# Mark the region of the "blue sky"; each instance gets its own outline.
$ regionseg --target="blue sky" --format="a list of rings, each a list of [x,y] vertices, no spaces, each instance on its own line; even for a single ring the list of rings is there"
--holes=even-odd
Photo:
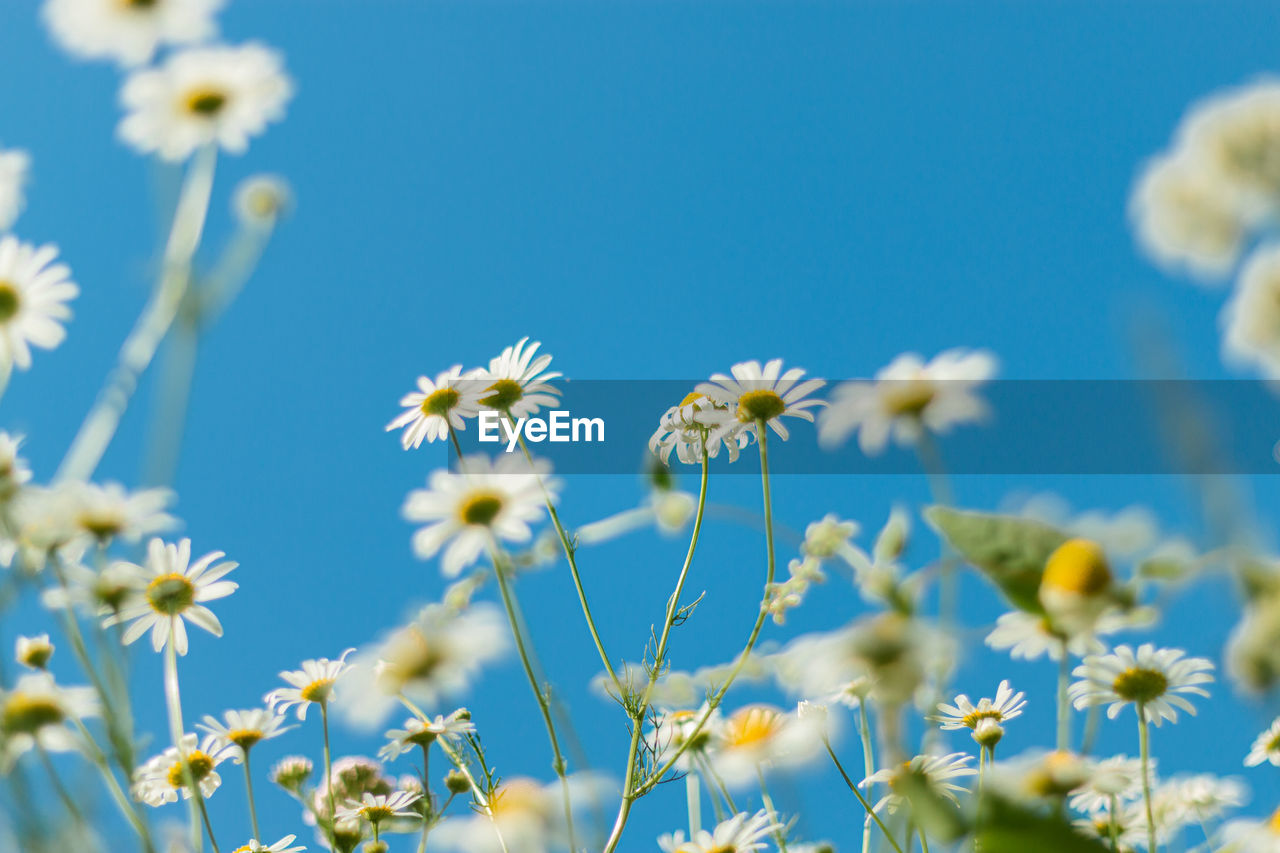
[[[441,459],[434,451],[406,454],[382,429],[417,374],[482,362],[525,334],[541,340],[568,376],[595,379],[697,379],[744,359],[781,356],[822,376],[868,375],[901,351],[984,345],[998,352],[1008,378],[1135,378],[1135,329],[1170,335],[1188,376],[1220,378],[1216,314],[1221,297],[1159,274],[1137,254],[1125,221],[1127,190],[1142,161],[1162,147],[1189,102],[1275,67],[1275,7],[1261,3],[554,3],[239,0],[223,16],[228,40],[260,39],[283,49],[299,90],[286,122],[220,166],[209,244],[229,233],[228,193],[237,178],[264,169],[288,176],[299,202],[245,293],[203,343],[180,473],[178,509],[198,550],[223,549],[240,562],[241,591],[220,606],[226,638],[196,638],[183,665],[189,714],[253,704],[283,668],[363,642],[444,587],[435,566],[414,561],[399,503]],[[38,476],[51,474],[144,299],[166,176],[115,142],[117,71],[58,55],[26,0],[0,5],[0,40],[10,73],[0,87],[0,142],[33,152],[29,209],[15,230],[29,241],[57,241],[83,289],[67,343],[16,380],[4,401],[4,426],[24,432]],[[608,734],[591,763],[618,774],[625,747],[620,714],[585,691],[594,661],[562,565],[521,583],[536,642],[583,731]],[[677,667],[725,659],[753,608],[762,542],[734,525],[711,523],[694,584],[713,593],[677,639]],[[677,568],[682,544],[636,538],[584,554],[584,573],[611,647],[634,659],[668,591],[653,575]],[[1159,478],[962,478],[956,486],[962,504],[993,507],[1011,490],[1058,490],[1079,507],[1152,504],[1169,526],[1197,532],[1196,513],[1182,484]],[[776,484],[779,519],[796,529],[829,510],[876,528],[894,502],[927,499],[921,477],[792,478]],[[509,661],[466,698],[502,771],[549,776],[549,758],[518,668]],[[1200,720],[1156,733],[1165,768],[1231,771],[1269,709],[1228,699],[1223,686]],[[1048,742],[1052,672],[975,653],[958,681],[970,693],[989,693],[1004,675],[1035,694],[1014,746]],[[1160,638],[1216,657],[1233,614],[1230,594],[1212,587],[1176,606]],[[805,805],[807,834],[848,840],[854,821],[834,776],[783,789],[784,808]],[[638,479],[572,478],[563,513],[572,526],[640,499]],[[150,397],[145,385],[101,471],[135,482]],[[638,805],[631,850],[681,823],[682,798],[673,786]],[[840,624],[862,607],[843,586],[769,637]],[[145,654],[138,670],[140,714],[161,733],[159,668]],[[300,831],[294,807],[262,786],[267,836]],[[713,501],[758,506],[755,483],[736,477],[713,485]],[[977,625],[998,615],[996,597],[976,582],[966,585],[965,607]],[[214,802],[227,821],[240,821],[238,783]],[[372,753],[378,743],[343,734],[339,749]],[[316,751],[314,725],[281,749]],[[1131,749],[1129,726],[1117,726],[1103,745]],[[1252,774],[1263,811],[1280,790]],[[937,544],[921,535],[912,557],[928,561]],[[1264,502],[1277,496],[1262,477],[1250,485]],[[30,630],[38,614],[19,613],[11,628]]]

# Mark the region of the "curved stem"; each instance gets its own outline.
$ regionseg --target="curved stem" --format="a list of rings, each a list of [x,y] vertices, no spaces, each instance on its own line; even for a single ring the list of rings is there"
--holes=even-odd
[[[85,823],[83,815],[77,806],[73,798],[64,785],[45,747],[37,739],[36,744],[37,752],[54,789],[59,798],[62,802],[69,816],[79,825],[83,826]]]
[[[863,820],[868,834],[871,820],[879,827],[890,844],[897,853],[903,852],[887,827],[880,818],[871,805],[849,776],[836,755],[828,740],[824,737],[824,744],[828,753],[840,774],[851,791],[855,796],[866,812],[869,820]],[[864,850],[869,847],[864,841]]]

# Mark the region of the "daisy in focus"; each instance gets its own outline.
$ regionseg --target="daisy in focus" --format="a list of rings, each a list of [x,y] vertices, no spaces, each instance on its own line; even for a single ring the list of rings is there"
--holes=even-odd
[[[120,138],[141,153],[156,153],[165,160],[182,161],[201,147],[214,144],[235,155],[245,152],[250,138],[262,134],[269,123],[282,119],[293,89],[278,53],[259,44],[252,43],[237,47],[221,46],[189,49],[170,57],[160,67],[133,72],[122,88],[121,101],[127,113],[117,128]]]
[[[224,4],[224,0],[46,0],[42,12],[52,35],[66,51],[79,58],[93,60],[110,59],[125,67],[147,63],[162,45],[188,44],[204,40],[216,34],[216,14]]]
[[[426,524],[413,535],[413,549],[419,558],[428,559],[444,548],[441,568],[446,577],[454,577],[478,559],[484,551],[499,541],[523,543],[532,539],[530,524],[542,516],[546,499],[554,499],[559,483],[547,477],[551,468],[541,460],[532,465],[519,456],[504,454],[495,461],[483,455],[468,456],[460,462],[464,474],[443,470],[432,472],[426,489],[410,491],[401,512],[407,521]]]
[[[211,715],[206,715],[198,727],[216,739],[219,746],[232,745],[239,749],[239,757],[234,758],[237,764],[260,742],[277,737],[294,727],[284,725],[284,716],[268,709],[255,708],[246,710],[227,710],[221,722]]]
[[[209,798],[221,784],[221,778],[216,770],[217,766],[232,755],[235,746],[219,744],[213,736],[207,736],[202,743],[195,733],[183,734],[181,749],[170,747],[138,767],[134,774],[132,789],[135,798],[155,808],[182,799],[189,799],[192,795],[187,785],[188,777],[199,789],[202,797]]]
[[[67,303],[78,295],[79,289],[70,279],[70,270],[65,264],[55,263],[59,249],[53,245],[38,247],[20,242],[13,236],[0,237],[0,365],[27,370],[31,365],[31,347],[49,350],[56,348],[65,338],[64,323],[72,317]]]
[[[25,151],[14,149],[0,150],[0,233],[8,231],[13,225],[25,206],[24,187],[27,181],[30,164],[30,157]]]
[[[481,406],[505,413],[514,419],[536,414],[543,406],[555,406],[559,401],[559,391],[548,383],[562,375],[547,370],[553,358],[548,354],[536,355],[540,342],[529,343],[529,338],[525,337],[490,361],[489,366],[475,371],[474,378],[482,391]]]
[[[62,687],[47,671],[22,675],[10,689],[0,691],[0,771],[7,773],[22,754],[36,748],[55,753],[76,751],[81,748],[80,736],[67,724],[100,715],[100,708],[95,689],[87,687]]]
[[[448,715],[439,715],[428,721],[415,717],[408,718],[403,729],[395,729],[385,732],[389,742],[379,751],[379,758],[390,761],[415,748],[426,748],[438,740],[450,743],[476,731],[469,710],[459,709]]]
[[[297,719],[305,721],[308,708],[313,704],[325,706],[333,697],[336,683],[351,668],[345,659],[356,650],[348,648],[337,660],[323,658],[303,661],[299,670],[280,672],[280,676],[289,686],[273,690],[263,698],[267,705],[274,713],[283,716],[295,708]]]
[[[353,821],[362,819],[369,822],[376,829],[383,821],[398,817],[407,818],[418,818],[418,813],[407,810],[410,806],[422,798],[422,794],[400,791],[392,794],[380,795],[364,793],[359,804],[353,804],[338,810],[335,817],[339,821]]]
[[[807,397],[826,384],[822,379],[802,380],[804,369],[795,368],[782,372],[782,359],[773,359],[762,366],[756,360],[735,364],[730,371],[731,375],[713,374],[709,382],[700,383],[695,390],[717,405],[701,410],[700,415],[712,429],[710,441],[727,443],[740,440],[740,436],[751,435],[760,440],[760,426],[767,425],[783,440],[788,440],[789,431],[780,419],[785,416],[813,422],[814,414],[810,409],[826,405],[823,401]]]
[[[994,699],[982,697],[975,706],[965,694],[957,695],[953,705],[938,704],[938,714],[932,718],[944,730],[955,730],[966,729],[972,732],[974,739],[984,748],[993,749],[1003,735],[1003,723],[1020,715],[1026,704],[1024,692],[1014,692],[1007,680],[1001,680]]]
[[[1070,685],[1069,694],[1077,711],[1093,705],[1108,705],[1107,716],[1114,720],[1127,704],[1133,704],[1140,717],[1159,726],[1163,720],[1177,722],[1177,708],[1194,715],[1196,709],[1184,695],[1210,696],[1201,685],[1213,682],[1213,664],[1205,658],[1187,658],[1182,650],[1167,648],[1157,649],[1153,644],[1143,644],[1135,651],[1128,645],[1117,646],[1110,655],[1088,655],[1072,673],[1080,680]]]
[[[828,405],[818,419],[819,442],[826,447],[837,446],[857,431],[860,449],[867,455],[879,454],[891,439],[902,445],[916,444],[925,433],[941,436],[958,424],[981,421],[989,415],[988,406],[974,391],[996,375],[997,360],[990,352],[953,349],[939,354],[927,363],[915,353],[903,354],[877,373],[873,381],[849,381],[835,387]]]
[[[138,585],[118,612],[106,618],[103,624],[129,623],[121,639],[124,644],[132,644],[150,629],[152,648],[159,653],[171,639],[178,656],[187,654],[188,640],[185,622],[189,621],[216,636],[222,636],[222,627],[218,619],[203,603],[227,597],[239,587],[236,583],[222,579],[237,567],[237,563],[223,560],[224,551],[209,552],[191,564],[191,539],[184,539],[176,544],[167,544],[157,537],[149,541],[145,566],[129,565],[138,579]]]
[[[405,395],[399,402],[406,410],[387,425],[386,430],[402,429],[401,442],[404,449],[419,448],[424,441],[448,440],[451,430],[465,430],[465,419],[476,416],[479,410],[482,385],[473,379],[473,372],[464,373],[460,365],[455,365],[437,376],[434,381],[425,375],[417,379],[418,390]]]
[[[743,812],[719,823],[712,831],[700,830],[687,842],[683,830],[660,837],[657,844],[666,853],[750,853],[765,849],[768,845],[766,839],[770,834],[783,828],[783,825],[771,819],[766,811],[762,810],[753,815]]]
[[[1265,762],[1280,767],[1280,716],[1262,732],[1255,739],[1248,754],[1244,760],[1244,765],[1250,767],[1258,766]]]

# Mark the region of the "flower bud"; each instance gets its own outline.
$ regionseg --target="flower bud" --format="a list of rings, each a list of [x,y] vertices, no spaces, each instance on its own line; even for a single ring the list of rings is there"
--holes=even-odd
[[[54,652],[55,646],[50,642],[48,634],[43,634],[32,637],[19,636],[16,642],[16,661],[29,669],[41,670],[45,669]]]

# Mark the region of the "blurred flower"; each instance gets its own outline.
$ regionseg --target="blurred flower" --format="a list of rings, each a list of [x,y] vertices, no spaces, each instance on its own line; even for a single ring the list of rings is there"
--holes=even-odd
[[[55,646],[51,643],[47,632],[31,637],[19,635],[16,641],[15,659],[23,666],[35,670],[46,670],[49,661],[53,655]]]
[[[225,0],[46,0],[43,10],[45,21],[54,37],[67,52],[82,59],[110,59],[125,67],[147,63],[162,45],[186,44],[204,40],[216,34],[215,16]]]
[[[78,750],[82,743],[66,723],[100,715],[100,708],[95,690],[87,687],[62,687],[47,671],[22,675],[10,689],[0,689],[0,772],[7,773],[19,756],[36,747],[51,752],[68,752]]]
[[[676,761],[675,768],[683,772],[694,769],[699,761],[719,743],[724,727],[724,720],[719,708],[711,710],[705,702],[699,709],[661,710],[657,716],[652,739],[656,762],[665,763],[669,755],[684,746],[688,741],[688,746]],[[696,724],[705,717],[705,721],[701,727]]]
[[[87,615],[103,616],[118,613],[135,592],[141,578],[139,567],[125,561],[113,561],[100,571],[95,571],[75,560],[62,565],[61,572],[66,581],[66,586],[52,586],[41,592],[41,604],[52,611],[72,607]]]
[[[1142,794],[1142,766],[1141,759],[1118,755],[1106,759],[1091,761],[1088,766],[1088,778],[1081,786],[1072,791],[1070,807],[1078,811],[1093,814],[1108,808],[1113,799],[1122,803],[1139,798]],[[1156,759],[1152,758],[1150,762],[1154,773]]]
[[[1022,611],[1011,611],[998,617],[996,626],[985,638],[986,645],[997,650],[1008,650],[1013,659],[1034,660],[1045,655],[1056,662],[1062,659],[1064,646],[1069,654],[1079,657],[1104,652],[1107,647],[1097,638],[1098,634],[1111,633],[1128,625],[1119,613],[1109,613],[1100,618],[1091,631],[1078,633],[1068,636],[1059,632],[1046,617]]]
[[[27,181],[30,164],[30,158],[26,151],[16,149],[0,150],[0,233],[7,231],[11,228],[25,206],[24,187]]]
[[[232,154],[244,153],[251,137],[262,134],[269,123],[281,120],[293,90],[278,53],[260,44],[252,43],[236,47],[225,46],[192,48],[168,57],[160,67],[136,71],[126,80],[120,95],[126,113],[117,130],[121,139],[143,154],[155,152],[165,159],[179,162],[201,147],[215,143]]]
[[[134,772],[132,790],[135,798],[154,807],[192,797],[187,785],[188,776],[198,786],[202,797],[209,798],[219,786],[222,779],[215,768],[230,756],[235,747],[228,745],[219,745],[215,737],[207,736],[201,744],[196,734],[189,733],[182,736],[181,749],[170,747],[147,761]]]
[[[277,175],[267,174],[257,174],[244,179],[237,185],[233,197],[233,212],[242,224],[251,226],[272,225],[283,215],[289,212],[293,204],[293,194],[290,186],[284,178]]]
[[[345,659],[356,650],[351,648],[344,651],[337,660],[322,658],[303,661],[299,670],[280,672],[280,676],[289,686],[273,690],[263,698],[267,705],[274,713],[285,715],[295,707],[298,720],[305,720],[308,709],[312,703],[326,705],[334,696],[335,683],[351,668]]]
[[[31,366],[31,346],[47,350],[55,349],[65,338],[63,323],[71,318],[71,312],[66,303],[78,295],[80,289],[69,279],[70,271],[66,264],[54,263],[58,253],[56,245],[48,244],[38,248],[30,244],[20,242],[13,236],[0,237],[0,362],[25,370]]]
[[[239,763],[257,743],[277,737],[294,727],[284,725],[283,716],[264,707],[245,710],[229,710],[223,713],[223,722],[208,714],[197,727],[214,737],[219,747],[230,744],[237,748],[239,757],[234,757],[235,763]]]
[[[1276,809],[1269,818],[1261,820],[1245,819],[1234,820],[1225,824],[1222,830],[1222,836],[1227,845],[1222,850],[1232,853],[1277,853],[1280,849],[1280,809]]]
[[[535,780],[522,777],[512,777],[503,781],[489,801],[493,817],[479,813],[466,817],[452,817],[432,829],[432,839],[445,848],[470,853],[541,853],[565,842],[567,836],[561,787],[558,782],[544,786]],[[603,778],[585,774],[568,776],[570,797],[575,813],[585,802],[600,802],[610,786]]]
[[[1273,765],[1280,766],[1280,717],[1277,717],[1254,741],[1248,754],[1244,760],[1244,765],[1250,767],[1257,766],[1265,762],[1269,762]]]
[[[486,395],[480,401],[483,406],[503,412],[516,419],[537,413],[541,407],[557,405],[560,392],[548,382],[561,376],[559,372],[547,372],[553,357],[545,353],[534,358],[541,342],[535,341],[526,348],[529,338],[525,337],[490,361],[488,368],[481,368],[475,372],[475,378]]]
[[[313,765],[310,759],[303,756],[285,756],[273,766],[269,775],[270,780],[284,789],[296,794],[300,791],[313,772]]]
[[[1153,794],[1153,807],[1158,825],[1162,823],[1172,830],[1174,826],[1204,824],[1218,819],[1227,811],[1242,806],[1247,799],[1247,789],[1238,779],[1220,777],[1210,774],[1197,774],[1171,778],[1161,784]]]
[[[1140,717],[1159,726],[1164,719],[1177,723],[1177,707],[1193,715],[1195,708],[1182,694],[1191,694],[1206,697],[1210,694],[1200,685],[1213,682],[1213,664],[1205,658],[1187,658],[1182,650],[1169,648],[1156,649],[1152,644],[1143,644],[1136,652],[1127,645],[1117,646],[1111,655],[1088,655],[1073,673],[1079,680],[1070,685],[1069,692],[1076,709],[1083,709],[1092,705],[1108,705],[1107,716],[1114,719],[1127,704],[1133,704]]]
[[[1255,366],[1272,379],[1280,376],[1280,243],[1259,248],[1251,255],[1240,274],[1239,281],[1232,297],[1224,308],[1222,317],[1224,333],[1223,338],[1224,357],[1235,362]]]
[[[863,780],[858,786],[870,791],[875,784],[886,784],[890,791],[872,807],[877,812],[886,809],[890,814],[895,813],[903,805],[904,797],[899,791],[902,782],[909,776],[919,777],[933,792],[957,803],[956,793],[968,790],[952,780],[978,774],[975,769],[967,766],[973,757],[962,753],[952,753],[945,755],[917,755],[899,767],[880,770]]]
[[[1006,761],[992,763],[988,781],[994,790],[1010,800],[1032,806],[1048,801],[1056,804],[1089,782],[1091,775],[1090,765],[1085,758],[1072,752],[1060,750],[1051,751],[1031,750]]]
[[[769,766],[791,768],[803,766],[818,756],[822,745],[823,721],[812,715],[801,716],[769,705],[756,704],[743,707],[727,716],[719,729],[709,756],[716,773],[731,787],[754,784],[761,767]]]
[[[760,424],[768,425],[783,441],[788,439],[789,431],[781,421],[782,417],[793,417],[812,422],[815,416],[809,409],[826,405],[823,401],[807,397],[825,385],[825,380],[813,378],[801,381],[805,371],[797,367],[782,373],[782,359],[773,359],[762,366],[756,361],[737,363],[731,369],[731,375],[713,374],[708,382],[700,383],[695,390],[716,404],[699,410],[699,419],[710,427],[709,444],[741,442],[740,436],[751,435],[760,440]]]
[[[11,501],[17,496],[19,492],[31,479],[32,473],[26,459],[18,455],[23,440],[23,436],[13,435],[6,431],[0,430],[0,503]]]
[[[83,483],[76,484],[71,494],[75,507],[75,522],[78,528],[102,544],[117,539],[137,543],[144,537],[165,531],[176,526],[178,520],[164,511],[174,498],[173,492],[165,488],[146,488],[129,492],[119,483],[110,482],[105,484]]]
[[[1043,572],[1037,596],[1056,628],[1072,636],[1091,632],[1102,614],[1115,603],[1112,594],[1112,576],[1106,556],[1098,544],[1089,540],[1077,538],[1065,541],[1050,554]]]
[[[465,419],[478,415],[482,385],[473,379],[474,371],[463,372],[461,365],[455,365],[438,375],[434,381],[426,376],[420,376],[417,381],[419,390],[405,395],[399,404],[407,409],[387,425],[386,431],[403,428],[401,442],[404,449],[419,448],[423,441],[449,440],[450,429],[465,430]]]
[[[658,838],[658,845],[666,853],[750,853],[764,849],[769,846],[764,839],[770,834],[783,828],[783,825],[773,820],[766,811],[760,810],[754,816],[744,812],[720,822],[712,831],[700,830],[687,842],[682,830]]]

